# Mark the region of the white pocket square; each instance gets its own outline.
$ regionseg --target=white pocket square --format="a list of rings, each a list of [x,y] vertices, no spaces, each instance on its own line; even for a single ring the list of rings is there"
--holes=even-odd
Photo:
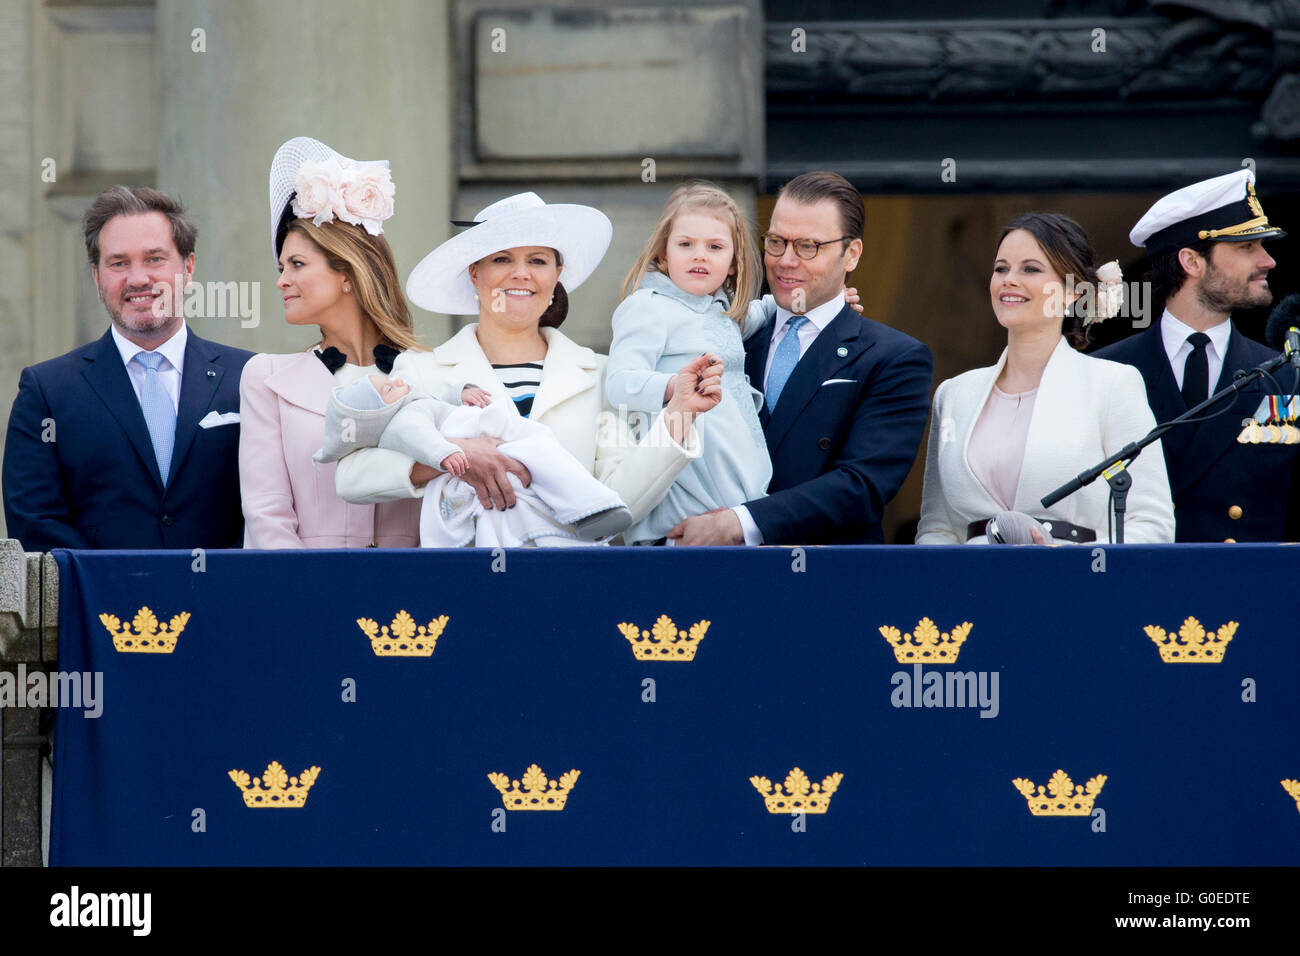
[[[844,383],[852,384],[856,384],[856,380],[846,379],[831,379],[822,383],[822,386]]]
[[[230,412],[220,413],[213,411],[210,412],[198,423],[200,428],[210,428],[232,424],[239,424],[240,420],[240,416],[239,412]]]

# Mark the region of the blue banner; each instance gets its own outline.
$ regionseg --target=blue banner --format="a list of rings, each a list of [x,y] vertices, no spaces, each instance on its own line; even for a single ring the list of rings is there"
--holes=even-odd
[[[60,574],[59,673],[101,682],[95,705],[57,709],[51,863],[66,865],[609,865],[1293,865],[1300,861],[1300,652],[1293,603],[1279,597],[1300,572],[1300,550],[1280,545],[1022,548],[586,549],[578,551],[56,552]]]

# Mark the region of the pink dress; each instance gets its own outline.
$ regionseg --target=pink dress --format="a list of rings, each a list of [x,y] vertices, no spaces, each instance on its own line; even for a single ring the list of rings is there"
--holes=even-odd
[[[1003,510],[1013,510],[1025,453],[1027,435],[1038,388],[1017,394],[1007,394],[994,386],[972,432],[967,452],[967,460],[972,473]]]

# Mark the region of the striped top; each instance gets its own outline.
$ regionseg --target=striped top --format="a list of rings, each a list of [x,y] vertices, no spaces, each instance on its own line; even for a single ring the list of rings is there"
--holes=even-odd
[[[534,398],[540,384],[542,363],[538,362],[520,363],[521,364],[492,365],[510,397],[514,402],[521,417],[529,418]]]

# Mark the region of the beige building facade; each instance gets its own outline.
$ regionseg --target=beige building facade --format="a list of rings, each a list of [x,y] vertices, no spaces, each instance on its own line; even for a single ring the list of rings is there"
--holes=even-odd
[[[314,330],[285,325],[270,246],[266,175],[276,146],[293,136],[310,135],[357,159],[388,158],[397,187],[395,216],[385,227],[403,276],[461,220],[503,195],[531,189],[548,201],[594,203],[612,217],[616,236],[603,266],[574,297],[565,333],[594,348],[606,348],[619,286],[673,185],[695,175],[727,185],[752,214],[763,162],[761,12],[757,3],[594,5],[383,0],[363,6],[341,0],[154,0],[74,4],[57,0],[0,0],[0,125],[6,130],[0,157],[0,412],[7,417],[21,369],[98,338],[109,326],[86,263],[79,218],[92,198],[113,182],[152,185],[183,198],[199,228],[194,291],[187,298],[187,321],[199,335],[253,351],[288,352],[311,346]],[[467,320],[415,310],[417,332],[428,345],[440,343]]]

